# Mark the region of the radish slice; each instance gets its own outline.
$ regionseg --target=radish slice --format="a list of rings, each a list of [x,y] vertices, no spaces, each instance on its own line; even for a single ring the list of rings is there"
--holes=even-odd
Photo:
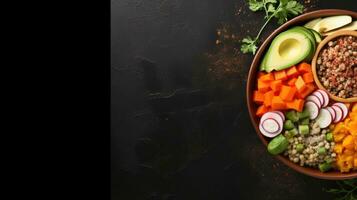
[[[265,119],[262,123],[262,126],[265,131],[273,134],[279,131],[280,127],[278,122],[275,119],[271,118],[267,118],[269,119]]]
[[[331,113],[332,117],[332,121],[334,121],[336,118],[336,112],[333,108],[329,107],[326,107],[327,110]]]
[[[261,133],[265,136],[269,138],[272,138],[280,134],[279,132],[273,133],[272,133],[265,131],[263,127],[262,128],[262,123],[259,124],[259,129]]]
[[[268,112],[264,114],[261,118],[260,123],[262,123],[265,119],[272,118],[276,120],[282,128],[283,124],[283,121],[284,123],[283,117],[278,114],[279,113],[273,112]]]
[[[316,120],[316,122],[319,126],[321,128],[325,128],[329,126],[332,122],[332,114],[326,109],[322,108],[320,111],[320,112]]]
[[[334,121],[332,122],[336,123],[342,120],[343,116],[343,113],[342,108],[338,107],[340,106],[338,106],[334,105],[330,107],[335,110],[336,114],[336,117]]]
[[[319,98],[321,105],[324,105],[325,104],[323,95],[321,95],[323,94],[317,91],[315,91],[315,93],[314,91],[312,95],[317,96]]]
[[[317,92],[321,93],[324,99],[324,103],[323,103],[322,107],[326,107],[328,105],[329,101],[329,97],[326,91],[320,89],[315,92]]]
[[[345,119],[346,118],[348,113],[348,109],[346,105],[342,103],[334,103],[333,105],[340,107],[343,113],[343,116],[341,120]]]
[[[285,115],[280,111],[272,111],[278,114],[282,117],[283,121],[285,121]]]
[[[310,114],[310,119],[314,119],[318,116],[319,112],[319,108],[317,104],[311,101],[309,101],[305,103],[305,107],[308,111]]]
[[[307,97],[306,100],[307,101],[311,101],[317,104],[319,108],[319,110],[322,106],[322,105],[318,97],[314,95],[311,95]]]

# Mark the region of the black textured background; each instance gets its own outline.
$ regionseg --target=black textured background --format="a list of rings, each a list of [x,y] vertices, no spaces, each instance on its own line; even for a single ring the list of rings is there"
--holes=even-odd
[[[203,54],[217,51],[216,40],[216,29],[225,24],[233,25],[238,39],[248,34],[255,35],[263,22],[262,14],[250,12],[245,1],[239,0],[111,0],[111,159],[112,199],[194,200],[205,199],[333,199],[333,196],[324,192],[323,188],[335,186],[335,182],[315,179],[298,173],[285,166],[273,157],[269,155],[254,131],[248,116],[245,99],[245,88],[247,73],[253,57],[236,52],[239,65],[234,66],[236,71],[232,74],[226,73],[222,76],[209,74],[210,64]],[[338,8],[356,10],[357,6],[353,1],[327,0],[304,1],[307,11],[325,8]],[[264,32],[262,40],[277,26],[275,22],[270,24]]]

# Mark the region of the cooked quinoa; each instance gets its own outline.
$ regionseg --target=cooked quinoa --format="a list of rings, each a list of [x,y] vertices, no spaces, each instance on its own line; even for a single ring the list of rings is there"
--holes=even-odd
[[[333,150],[335,144],[334,142],[330,142],[326,140],[326,135],[330,130],[327,128],[322,130],[314,120],[309,125],[310,129],[310,133],[306,136],[300,135],[300,134],[294,137],[289,139],[289,145],[287,149],[284,153],[285,156],[288,156],[291,161],[295,163],[299,163],[301,167],[302,166],[318,167],[318,165],[325,162],[326,160],[335,161],[336,155]],[[304,147],[301,149],[302,145]]]
[[[317,74],[320,81],[325,88],[332,94],[341,98],[357,97],[357,38],[353,36],[341,36],[330,42],[323,48],[318,57],[317,62]]]

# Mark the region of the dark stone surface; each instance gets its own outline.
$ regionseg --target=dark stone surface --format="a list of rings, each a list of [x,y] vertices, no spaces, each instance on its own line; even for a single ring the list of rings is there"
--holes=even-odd
[[[236,53],[238,65],[232,66],[236,73],[225,71],[223,76],[218,73],[219,69],[215,69],[214,73],[209,73],[212,60],[205,59],[204,53],[217,51],[216,40],[216,29],[223,24],[233,24],[237,40],[250,33],[254,35],[263,23],[262,14],[253,13],[247,9],[246,1],[236,0],[111,0],[112,19],[111,46],[111,147],[112,199],[163,199],[167,200],[232,199],[334,199],[331,195],[324,192],[323,188],[336,185],[333,181],[318,180],[298,173],[290,169],[268,154],[254,131],[248,116],[245,99],[245,85],[247,73],[253,56]],[[350,1],[312,1],[306,4],[307,11],[323,8],[340,8],[356,10],[356,6]],[[262,40],[276,27],[275,23],[271,23],[263,34]]]

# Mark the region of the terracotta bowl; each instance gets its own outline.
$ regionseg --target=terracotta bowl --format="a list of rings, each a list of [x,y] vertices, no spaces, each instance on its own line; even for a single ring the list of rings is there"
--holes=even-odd
[[[321,50],[326,46],[329,41],[333,40],[338,37],[343,36],[352,36],[357,37],[357,31],[339,31],[329,36],[328,36],[321,41],[318,46],[313,59],[312,62],[312,70],[315,82],[318,87],[319,88],[326,91],[329,94],[330,98],[336,101],[348,103],[357,102],[357,97],[343,98],[341,98],[332,94],[327,90],[325,88],[321,83],[317,75],[316,70],[316,64],[318,56],[319,55]]]
[[[255,116],[257,105],[252,101],[253,91],[256,87],[256,78],[259,67],[259,65],[264,54],[269,45],[275,36],[281,32],[293,26],[298,25],[302,25],[308,21],[320,17],[324,17],[336,15],[349,15],[356,19],[357,17],[357,13],[352,11],[345,10],[331,9],[324,10],[320,10],[307,13],[301,15],[287,22],[274,31],[264,42],[259,49],[256,54],[251,65],[248,76],[246,92],[248,109],[251,120],[258,136],[266,147],[270,139],[263,136],[260,132],[258,127],[259,119]],[[302,167],[299,165],[292,162],[286,157],[282,155],[277,155],[276,158],[291,168],[301,173],[321,179],[338,180],[357,178],[357,171],[352,171],[348,173],[342,173],[338,171],[333,171],[322,173],[317,169],[306,167]]]

